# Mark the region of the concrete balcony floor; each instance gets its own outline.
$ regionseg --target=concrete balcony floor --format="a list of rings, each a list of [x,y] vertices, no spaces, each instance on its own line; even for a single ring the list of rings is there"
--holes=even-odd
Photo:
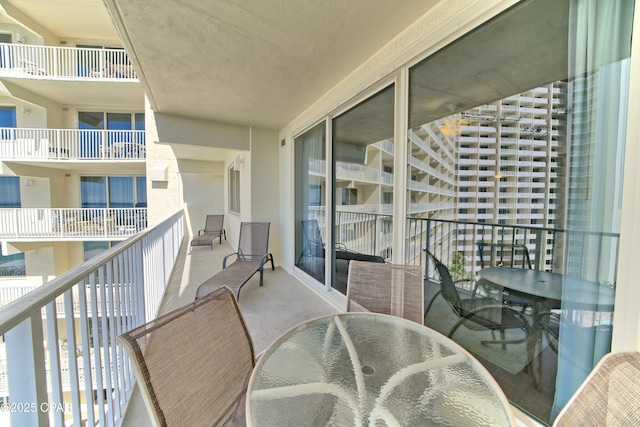
[[[264,287],[259,287],[259,275],[257,274],[243,287],[239,302],[240,307],[252,337],[256,354],[260,353],[285,331],[307,320],[324,315],[339,312],[338,308],[328,303],[299,281],[278,266],[275,271],[264,269]],[[189,245],[189,240],[185,239],[183,243],[160,310],[161,315],[195,300],[196,287],[221,269],[223,257],[235,251],[225,239],[220,245],[216,240],[211,251],[208,246],[197,246],[191,249]],[[151,424],[150,418],[137,385],[123,419],[122,427],[136,427]]]

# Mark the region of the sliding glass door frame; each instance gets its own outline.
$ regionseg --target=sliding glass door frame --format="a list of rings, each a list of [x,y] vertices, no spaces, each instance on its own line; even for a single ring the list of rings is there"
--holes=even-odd
[[[323,118],[314,122],[298,132],[293,134],[294,150],[293,159],[299,159],[295,150],[302,149],[295,145],[295,140],[323,122],[325,126],[325,166],[324,170],[326,186],[324,200],[326,212],[324,219],[324,224],[319,224],[320,228],[327,230],[324,237],[324,244],[326,251],[326,258],[323,284],[295,264],[300,254],[294,243],[294,270],[301,274],[311,282],[318,284],[326,293],[342,295],[339,292],[333,292],[332,284],[335,280],[336,254],[335,244],[337,240],[333,232],[327,231],[335,229],[335,157],[333,151],[333,120],[341,115],[374,97],[389,87],[393,87],[394,95],[393,108],[394,172],[392,211],[392,241],[393,253],[391,262],[402,263],[404,259],[406,204],[406,179],[407,175],[406,152],[405,144],[396,142],[406,140],[407,126],[408,92],[408,85],[407,81],[408,69],[404,68],[388,76],[357,95]],[[296,213],[297,205],[294,201],[294,217],[297,218]],[[294,185],[294,200],[296,196],[296,185]],[[344,296],[339,296],[337,300],[343,300]],[[298,223],[293,225],[298,228]]]

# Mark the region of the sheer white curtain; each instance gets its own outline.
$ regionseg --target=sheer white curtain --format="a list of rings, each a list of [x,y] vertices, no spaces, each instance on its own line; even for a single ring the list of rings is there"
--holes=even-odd
[[[325,194],[326,189],[325,164],[326,145],[325,130],[325,122],[322,122],[302,135],[296,138],[294,142],[295,162],[295,201],[296,265],[321,282],[324,282],[324,259],[314,259],[312,263],[300,256],[305,247],[305,239],[301,220],[317,219],[319,226],[324,229],[326,209]]]
[[[570,8],[569,45],[569,75],[568,156],[569,173],[566,229],[575,231],[568,234],[565,250],[565,282],[563,297],[556,393],[552,414],[553,419],[604,354],[610,350],[612,306],[601,300],[588,307],[572,303],[581,291],[579,287],[566,286],[575,278],[614,288],[616,266],[622,190],[622,169],[624,152],[631,30],[634,2],[625,0],[572,0]]]

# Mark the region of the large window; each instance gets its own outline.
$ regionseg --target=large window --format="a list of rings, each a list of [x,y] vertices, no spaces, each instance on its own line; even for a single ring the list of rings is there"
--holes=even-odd
[[[549,424],[603,354],[611,349],[613,298],[616,290],[623,159],[624,153],[633,1],[535,0],[523,1],[430,56],[417,59],[396,75],[398,100],[391,86],[350,109],[329,112],[324,122],[295,138],[295,194],[296,266],[325,283],[324,270],[333,276],[330,285],[344,293],[346,276],[339,253],[343,249],[382,257],[387,261],[422,265],[435,286],[427,289],[426,302],[436,294],[428,325],[447,334],[455,315],[440,293],[437,274],[427,264],[425,248],[432,251],[462,278],[477,279],[483,265],[478,260],[478,240],[510,245],[529,252],[532,269],[561,276],[560,297],[542,300],[532,292],[534,303],[518,307],[538,334],[544,319],[551,331],[530,354],[525,342],[500,346],[483,344],[475,331],[456,332],[454,338],[475,354],[503,386],[511,402]],[[321,195],[332,198],[326,213],[319,208],[317,232],[305,234],[299,222],[313,217],[316,187],[330,185]],[[405,121],[406,140],[394,142],[394,119]],[[495,299],[498,306],[505,301],[495,289],[482,289],[477,295]],[[593,288],[595,300],[585,305],[583,297]],[[401,251],[391,245],[402,237],[406,243]],[[461,288],[463,298],[476,295],[473,290]],[[329,128],[329,143],[317,136]],[[311,252],[309,241],[320,242],[319,249]],[[528,367],[533,365],[538,373],[531,376]],[[390,226],[406,219],[405,227]],[[383,226],[372,218],[381,215]],[[327,269],[324,259],[333,260]],[[325,168],[327,157],[333,163]]]
[[[295,160],[295,244],[296,266],[324,284],[325,280],[325,243],[327,238],[326,229],[326,211],[325,144],[325,123],[323,122],[294,139]]]
[[[486,266],[477,262],[478,242],[527,248],[533,269],[553,273],[563,294],[557,298],[540,295],[541,281],[531,287],[529,305],[518,306],[534,330],[535,348],[529,353],[527,341],[500,346],[480,343],[480,339],[491,339],[491,331],[456,332],[453,338],[479,358],[500,383],[513,403],[549,424],[603,354],[610,350],[619,235],[622,165],[627,98],[633,1],[607,1],[538,0],[523,2],[458,41],[409,68],[409,120],[407,146],[407,169],[419,179],[407,188],[408,200],[420,200],[420,206],[407,206],[409,217],[407,262],[427,265],[422,248],[428,248],[461,277],[476,278]],[[440,293],[426,319],[427,325],[446,334],[458,319]],[[427,300],[440,289],[438,285],[427,289]],[[485,297],[496,295],[490,287],[479,292]],[[437,283],[437,274],[427,268],[427,275]],[[485,46],[500,47],[478,56]],[[463,297],[471,296],[461,285],[459,292]],[[527,371],[526,366],[534,366],[534,375]],[[509,295],[506,284],[500,296]]]
[[[88,111],[80,111],[78,115],[78,129],[89,131],[108,131],[106,132],[86,132],[80,133],[80,156],[90,158],[102,156],[111,157],[120,157],[125,156],[135,158],[143,157],[145,142],[144,132],[134,132],[145,130],[144,113]],[[122,151],[127,148],[126,152]]]
[[[389,258],[393,251],[391,234],[385,233],[383,223],[391,217],[390,213],[386,208],[385,201],[392,199],[394,180],[394,122],[395,86],[391,85],[332,120],[333,183],[334,193],[331,221],[334,242],[339,246],[333,252],[334,274],[331,286],[345,294],[349,257],[342,256],[343,251],[356,252],[365,259],[372,261],[381,261]]]
[[[16,127],[16,111],[15,107],[8,107],[2,106],[0,109],[0,137],[5,140],[9,140],[14,138],[12,129]]]
[[[146,195],[146,182],[145,177],[117,176],[82,176],[80,180],[81,184],[81,199],[83,208],[116,208],[145,207],[147,202]]]
[[[20,181],[19,177],[0,177],[0,208],[21,208]],[[25,257],[24,253],[20,253],[8,255],[0,254],[0,277],[9,276],[22,276],[26,275]]]
[[[240,171],[235,169],[233,166],[229,170],[229,180],[228,178],[229,186],[228,196],[229,200],[229,212],[240,213]]]

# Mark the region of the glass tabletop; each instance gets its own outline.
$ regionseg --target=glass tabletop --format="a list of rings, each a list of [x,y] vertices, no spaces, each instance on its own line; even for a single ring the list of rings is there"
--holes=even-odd
[[[289,331],[274,342],[258,361],[250,380],[247,399],[247,423],[254,426],[323,426],[328,425],[351,426],[406,426],[429,425],[450,426],[513,425],[513,415],[504,393],[480,363],[456,343],[433,330],[401,318],[371,313],[345,313],[312,320]]]

